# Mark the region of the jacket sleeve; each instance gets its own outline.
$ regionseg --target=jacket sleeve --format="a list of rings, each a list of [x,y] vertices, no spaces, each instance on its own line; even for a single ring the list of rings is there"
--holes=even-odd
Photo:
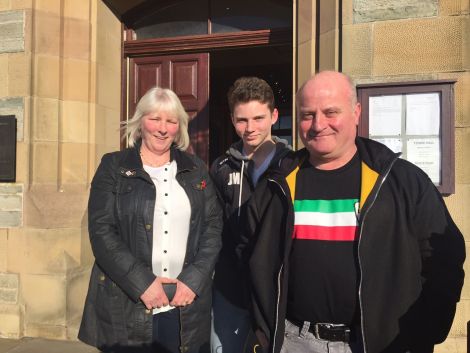
[[[135,301],[138,301],[141,295],[155,279],[155,277],[150,268],[132,254],[128,246],[123,242],[119,233],[117,221],[115,214],[115,189],[117,173],[113,155],[108,154],[104,156],[92,181],[88,206],[89,235],[93,253],[97,263],[104,272],[130,297]]]
[[[199,296],[208,284],[213,275],[214,269],[222,243],[221,239],[222,223],[222,210],[216,194],[215,186],[207,172],[204,172],[201,179],[206,181],[206,186],[204,190],[204,218],[202,221],[202,229],[199,237],[196,255],[189,265],[183,269],[178,278],[190,288]]]
[[[465,243],[461,233],[453,221],[440,194],[428,178],[427,184],[420,196],[415,208],[413,223],[416,227],[415,231],[420,241],[420,247],[422,259],[422,273],[423,287],[419,301],[419,308],[421,321],[420,326],[424,328],[423,333],[423,341],[433,339],[435,344],[444,341],[448,334],[456,311],[456,304],[459,300],[464,278],[463,264],[465,259]]]

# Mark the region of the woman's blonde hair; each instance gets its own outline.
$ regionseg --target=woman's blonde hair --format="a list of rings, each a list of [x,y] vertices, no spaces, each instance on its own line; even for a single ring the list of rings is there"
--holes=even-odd
[[[147,91],[143,97],[139,101],[136,107],[136,110],[132,118],[126,122],[122,123],[122,128],[125,132],[124,137],[127,136],[129,146],[133,147],[139,139],[141,139],[141,132],[142,118],[149,113],[158,112],[164,112],[177,117],[179,124],[179,129],[174,142],[177,148],[184,151],[188,148],[190,141],[188,133],[188,129],[189,117],[181,103],[180,99],[178,97],[172,90],[158,87],[153,87]]]

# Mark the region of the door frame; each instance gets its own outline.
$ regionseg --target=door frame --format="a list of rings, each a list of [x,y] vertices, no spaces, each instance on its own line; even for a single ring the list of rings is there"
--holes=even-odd
[[[240,48],[285,45],[292,45],[293,41],[293,28],[271,29],[201,35],[196,35],[154,39],[136,40],[132,29],[128,29],[122,24],[122,32],[123,34],[121,52],[121,113],[120,122],[126,121],[129,117],[130,81],[131,60],[135,58],[149,56],[181,54],[199,52],[206,52],[210,53],[215,50],[231,48]],[[126,142],[124,138],[121,141],[121,148],[126,148]]]

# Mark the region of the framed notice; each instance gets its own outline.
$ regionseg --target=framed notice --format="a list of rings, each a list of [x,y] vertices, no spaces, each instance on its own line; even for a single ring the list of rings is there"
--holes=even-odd
[[[454,170],[454,114],[453,87],[456,80],[443,80],[439,81],[431,81],[357,85],[358,99],[362,106],[362,113],[359,128],[359,135],[371,138],[386,145],[395,152],[401,152],[401,157],[417,165],[424,171],[443,194],[453,194],[455,189]]]

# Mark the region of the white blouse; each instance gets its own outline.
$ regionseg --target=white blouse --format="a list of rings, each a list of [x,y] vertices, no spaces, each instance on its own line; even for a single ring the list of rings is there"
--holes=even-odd
[[[176,179],[177,165],[175,160],[160,167],[153,167],[144,165],[144,169],[150,176],[155,185],[156,191],[156,198],[153,223],[152,269],[154,274],[159,277],[177,278],[182,269],[186,252],[187,242],[189,230],[191,211],[190,203],[186,193]],[[174,307],[169,305],[158,309],[153,309],[154,314],[170,310]]]

